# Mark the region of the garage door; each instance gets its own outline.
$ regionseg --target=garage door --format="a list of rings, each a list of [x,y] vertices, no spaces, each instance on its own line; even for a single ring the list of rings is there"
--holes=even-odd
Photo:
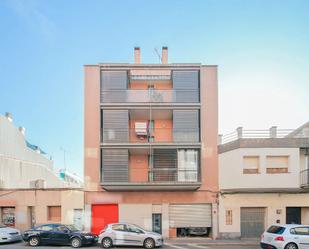
[[[91,229],[92,233],[97,234],[108,224],[118,222],[118,205],[116,204],[102,204],[98,205],[92,205],[92,225]]]
[[[211,204],[177,204],[172,204],[169,206],[170,226],[171,227],[175,228],[188,227],[211,227]]]
[[[260,237],[263,232],[264,232],[265,226],[265,208],[257,208],[253,207],[251,208],[241,208],[241,237],[247,238],[251,238]]]

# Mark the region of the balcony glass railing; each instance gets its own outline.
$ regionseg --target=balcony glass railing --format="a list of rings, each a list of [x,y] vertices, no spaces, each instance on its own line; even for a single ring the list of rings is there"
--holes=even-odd
[[[148,129],[144,132],[138,131],[135,129],[114,129],[108,128],[110,129],[102,129],[101,135],[101,141],[104,143],[173,143],[190,142],[194,143],[199,142],[199,129],[184,129],[162,128],[155,128],[150,131]]]
[[[189,90],[191,89],[181,90],[141,90],[130,89],[126,90],[101,90],[101,103],[199,103],[199,90],[197,89]]]
[[[156,168],[158,169],[153,169],[149,170],[149,182],[198,182],[199,180],[199,175],[198,170],[179,169],[175,168]]]

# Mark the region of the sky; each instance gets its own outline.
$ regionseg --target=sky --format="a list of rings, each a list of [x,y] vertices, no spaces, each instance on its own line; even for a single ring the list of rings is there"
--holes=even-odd
[[[239,126],[249,129],[267,129],[274,125],[280,128],[296,128],[309,120],[309,0],[187,0],[163,1],[79,0],[0,0],[0,114],[7,112],[12,113],[15,125],[26,127],[26,137],[29,142],[38,145],[52,157],[56,168],[60,168],[64,166],[63,150],[66,151],[66,169],[83,176],[83,65],[104,62],[133,62],[133,47],[140,46],[142,55],[142,63],[158,63],[158,58],[154,51],[164,46],[169,46],[169,62],[173,63],[182,62],[218,65],[219,93],[219,132],[225,134],[234,130]]]

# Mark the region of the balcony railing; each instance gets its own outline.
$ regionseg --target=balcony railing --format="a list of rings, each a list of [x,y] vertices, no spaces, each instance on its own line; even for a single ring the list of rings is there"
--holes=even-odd
[[[300,173],[300,181],[301,187],[309,187],[309,169],[304,169],[306,170],[302,170]]]
[[[195,143],[199,142],[199,129],[189,129],[157,128],[152,129],[148,129],[145,133],[141,135],[134,129],[102,129],[101,135],[101,141],[104,143],[183,143],[187,142],[191,143]]]
[[[198,170],[185,170],[174,168],[158,168],[156,169],[150,169],[148,172],[148,179],[145,179],[145,181],[134,181],[134,180],[127,182],[102,182],[101,184],[104,189],[110,191],[133,191],[140,190],[144,191],[169,190],[173,191],[184,190],[196,190],[201,186],[200,175]]]
[[[148,90],[141,90],[130,89],[126,90],[101,90],[101,103],[199,103],[199,90],[197,89],[192,90],[188,89],[184,90],[154,90],[156,89]]]
[[[153,169],[149,170],[149,182],[196,182],[200,179],[199,178],[198,170],[182,170],[175,168],[159,168],[157,169]]]

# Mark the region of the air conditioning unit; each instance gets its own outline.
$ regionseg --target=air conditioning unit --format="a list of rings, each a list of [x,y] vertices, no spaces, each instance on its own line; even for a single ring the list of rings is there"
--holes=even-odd
[[[40,189],[45,188],[46,183],[45,180],[41,179],[37,179],[39,180],[30,181],[30,188]]]
[[[135,131],[136,135],[141,136],[147,136],[148,134],[148,126],[147,122],[135,122]]]

